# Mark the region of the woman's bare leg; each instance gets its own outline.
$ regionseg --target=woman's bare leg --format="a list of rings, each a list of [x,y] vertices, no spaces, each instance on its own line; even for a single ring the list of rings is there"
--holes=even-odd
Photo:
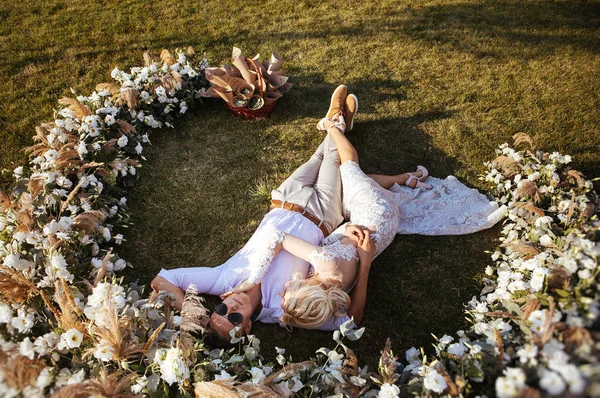
[[[358,163],[358,156],[356,150],[350,142],[345,136],[341,130],[336,127],[331,127],[335,124],[330,120],[326,120],[324,125],[331,137],[334,141],[336,145],[340,159],[340,163],[342,164],[349,160],[351,160]]]
[[[389,189],[396,183],[399,185],[405,185],[410,175],[412,175],[417,178],[422,176],[421,170],[416,171],[408,173],[404,173],[399,175],[390,175],[370,174],[366,174],[381,186],[385,189]]]

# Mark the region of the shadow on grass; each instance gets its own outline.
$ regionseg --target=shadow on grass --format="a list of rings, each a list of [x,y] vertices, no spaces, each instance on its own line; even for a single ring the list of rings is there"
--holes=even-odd
[[[560,2],[538,1],[531,2],[511,1],[484,1],[486,2],[424,5],[416,4],[405,8],[389,7],[351,21],[349,26],[328,26],[326,31],[282,31],[275,33],[263,33],[263,37],[272,41],[319,39],[325,37],[368,37],[376,32],[380,34],[392,33],[397,36],[423,40],[435,46],[448,45],[457,50],[465,51],[480,57],[494,57],[505,58],[509,56],[522,57],[546,56],[562,47],[574,47],[595,53],[600,53],[600,42],[597,37],[600,26],[600,8],[597,1],[575,2]]]

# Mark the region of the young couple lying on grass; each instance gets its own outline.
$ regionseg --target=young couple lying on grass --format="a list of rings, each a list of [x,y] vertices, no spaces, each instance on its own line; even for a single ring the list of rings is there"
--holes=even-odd
[[[214,346],[227,346],[234,333],[250,333],[253,321],[333,331],[352,317],[357,325],[362,320],[367,292],[367,284],[372,261],[391,243],[397,233],[419,233],[432,235],[468,233],[487,228],[499,220],[497,205],[452,178],[436,183],[436,187],[425,182],[429,174],[422,165],[414,172],[395,175],[367,175],[359,168],[357,152],[344,134],[352,130],[359,103],[355,95],[348,95],[346,86],[341,85],[334,91],[327,114],[316,126],[327,133],[324,140],[310,159],[285,180],[277,190],[272,191],[272,206],[253,235],[240,251],[223,264],[213,268],[204,267],[163,270],[150,283],[155,290],[164,290],[174,296],[170,304],[181,310],[185,290],[193,284],[199,293],[221,296],[221,300],[205,325]],[[456,203],[461,203],[464,208],[456,209]]]

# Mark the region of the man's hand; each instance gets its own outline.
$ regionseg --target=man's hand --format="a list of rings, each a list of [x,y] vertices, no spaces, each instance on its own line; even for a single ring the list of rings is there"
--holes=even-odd
[[[363,241],[365,237],[364,230],[365,229],[360,226],[351,224],[347,224],[345,228],[345,230],[344,235],[348,237],[357,242]]]

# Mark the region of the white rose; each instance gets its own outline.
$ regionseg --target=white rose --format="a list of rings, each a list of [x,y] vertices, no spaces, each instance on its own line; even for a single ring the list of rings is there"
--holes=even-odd
[[[381,387],[379,392],[377,396],[379,398],[392,398],[399,397],[400,389],[395,385],[391,385],[387,383],[386,383],[381,386]]]
[[[565,391],[566,385],[564,381],[557,373],[550,371],[544,371],[539,383],[540,387],[552,395],[557,395],[561,394]]]
[[[424,385],[426,389],[433,391],[437,393],[441,393],[447,388],[447,384],[444,378],[433,368],[427,375],[424,380]]]

